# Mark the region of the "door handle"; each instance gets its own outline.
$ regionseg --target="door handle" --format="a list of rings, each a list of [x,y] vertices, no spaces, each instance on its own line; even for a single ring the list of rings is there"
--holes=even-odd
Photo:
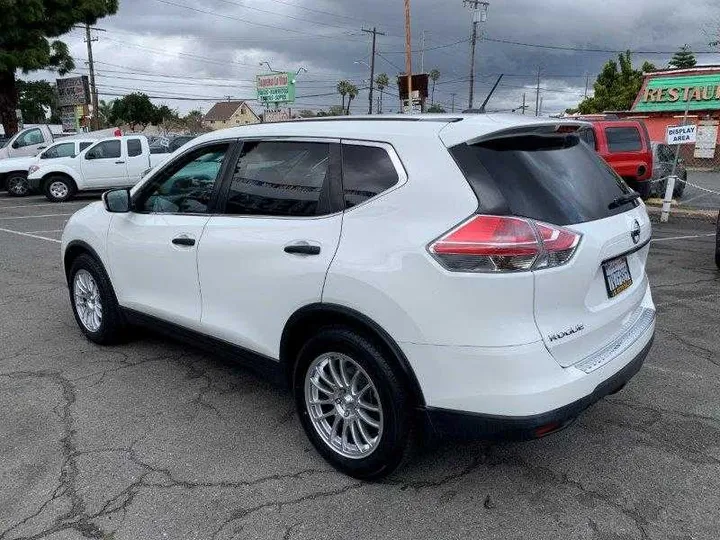
[[[115,164],[123,164],[126,162],[124,161],[116,161]]]
[[[186,246],[190,247],[195,245],[195,240],[196,239],[185,236],[181,236],[172,239],[172,243],[175,245]]]
[[[314,245],[309,244],[305,242],[284,246],[284,252],[291,254],[312,255],[318,255],[322,252],[320,246]]]

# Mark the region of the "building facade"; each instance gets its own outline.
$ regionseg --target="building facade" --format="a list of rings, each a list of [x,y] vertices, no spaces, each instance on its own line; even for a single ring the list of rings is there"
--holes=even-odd
[[[687,69],[664,70],[645,74],[644,82],[630,111],[616,112],[619,117],[644,120],[652,141],[665,142],[667,127],[682,124],[686,108],[688,112],[687,123],[697,125],[697,143],[681,145],[681,156],[688,166],[702,168],[720,168],[720,151],[717,147],[720,141],[718,127],[720,120],[720,65],[705,65]]]
[[[216,103],[203,118],[203,126],[211,130],[216,130],[250,124],[260,123],[260,119],[246,101],[226,101]]]

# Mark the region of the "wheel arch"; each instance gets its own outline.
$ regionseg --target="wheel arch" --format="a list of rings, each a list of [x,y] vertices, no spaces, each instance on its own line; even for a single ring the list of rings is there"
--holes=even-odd
[[[324,326],[341,324],[356,330],[375,339],[389,359],[394,360],[406,381],[416,406],[423,407],[425,402],[421,388],[413,370],[404,353],[392,337],[378,324],[369,317],[353,309],[341,305],[324,303],[314,303],[306,306],[296,311],[288,320],[282,333],[280,347],[280,361],[283,366],[287,381],[291,386],[294,366],[297,354],[310,333]]]
[[[107,269],[106,269],[102,259],[94,248],[84,241],[80,240],[73,240],[66,246],[63,256],[63,264],[66,280],[69,284],[69,274],[73,261],[82,254],[87,254],[93,257],[103,269],[107,276]]]
[[[79,187],[76,179],[73,175],[68,172],[61,170],[49,172],[43,175],[40,185],[41,189],[44,191],[47,184],[50,179],[57,177],[61,177],[66,179],[72,182],[72,185],[77,191]]]

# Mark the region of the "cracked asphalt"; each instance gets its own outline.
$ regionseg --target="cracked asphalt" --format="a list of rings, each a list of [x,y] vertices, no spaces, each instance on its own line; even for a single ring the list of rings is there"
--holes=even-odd
[[[720,274],[713,264],[713,224],[683,219],[656,226],[648,268],[658,309],[657,340],[642,370],[623,391],[600,402],[565,431],[534,442],[497,444],[445,441],[424,446],[407,466],[383,483],[363,483],[336,473],[315,453],[295,418],[291,396],[238,367],[165,339],[139,332],[131,344],[107,349],[84,340],[73,319],[58,256],[60,231],[66,216],[89,201],[45,206],[42,197],[13,200],[0,196],[0,540],[33,539],[63,540],[238,539],[343,539],[347,538],[436,539],[718,539],[720,533]]]

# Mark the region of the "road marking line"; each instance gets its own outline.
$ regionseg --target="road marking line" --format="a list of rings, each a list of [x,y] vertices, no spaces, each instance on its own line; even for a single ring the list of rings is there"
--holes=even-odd
[[[30,231],[23,231],[26,232],[27,234],[31,234],[50,233],[61,232],[64,230],[62,229],[58,229],[56,230],[50,230]]]
[[[651,239],[651,243],[654,242],[667,241],[685,239],[701,238],[706,237],[711,237],[716,235],[716,233],[707,233],[709,234],[694,235],[682,236],[670,237]]]
[[[0,220],[24,219],[45,218],[51,217],[72,216],[72,213],[63,213],[61,214],[48,214],[44,215],[26,216],[18,216],[4,217],[0,217]]]
[[[38,207],[43,206],[57,206],[61,204],[80,204],[85,203],[90,204],[95,201],[86,202],[88,201],[72,201],[64,203],[47,203],[24,205],[20,205],[10,206],[0,205],[0,209],[28,208]]]
[[[34,238],[52,242],[57,243],[61,243],[61,241],[56,239],[41,236],[29,233],[27,233],[6,229],[0,227],[0,232],[4,232]]]

